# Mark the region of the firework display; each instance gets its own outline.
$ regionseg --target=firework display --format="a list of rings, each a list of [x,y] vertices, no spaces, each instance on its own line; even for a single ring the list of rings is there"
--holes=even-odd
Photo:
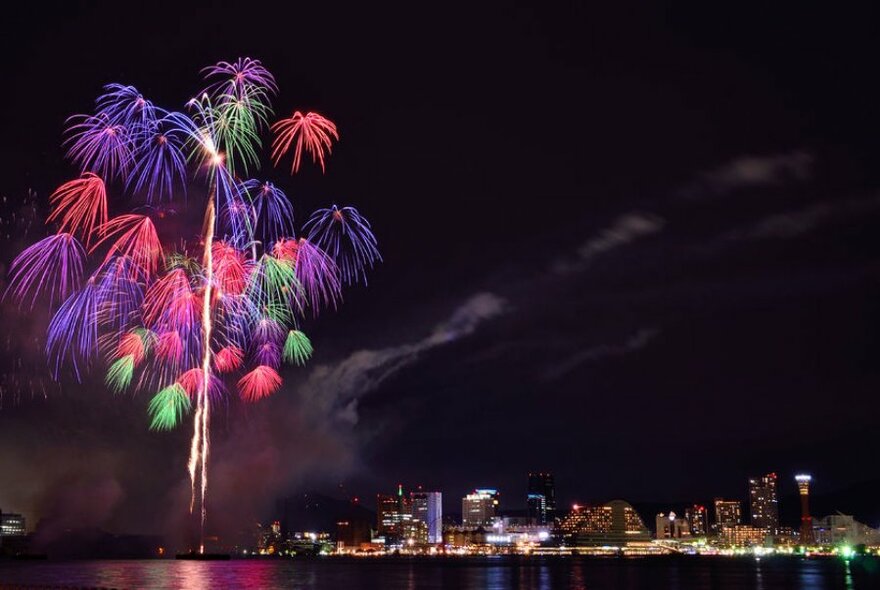
[[[134,86],[107,84],[93,114],[71,116],[64,144],[79,176],[60,186],[50,197],[51,212],[46,222],[58,231],[27,248],[10,265],[6,296],[29,308],[42,301],[56,308],[48,329],[46,350],[54,379],[69,374],[80,381],[89,369],[105,366],[105,382],[110,392],[143,391],[153,394],[147,406],[151,429],[170,430],[192,415],[193,433],[188,467],[192,485],[191,510],[198,512],[204,530],[211,406],[236,394],[245,402],[257,402],[280,390],[283,364],[302,365],[312,356],[312,344],[301,330],[300,318],[340,304],[342,285],[366,281],[366,271],[381,259],[369,222],[352,206],[316,210],[305,225],[306,236],[295,235],[293,205],[283,190],[271,182],[248,178],[259,168],[263,134],[274,132],[271,157],[276,165],[289,153],[293,159],[291,174],[299,171],[304,151],[324,171],[326,158],[339,136],[335,124],[317,113],[299,113],[271,125],[271,100],[279,91],[273,76],[258,60],[244,58],[203,69],[206,87],[180,111],[166,111],[144,98]],[[165,227],[164,205],[175,201],[204,212],[202,225],[175,236],[176,227]]]

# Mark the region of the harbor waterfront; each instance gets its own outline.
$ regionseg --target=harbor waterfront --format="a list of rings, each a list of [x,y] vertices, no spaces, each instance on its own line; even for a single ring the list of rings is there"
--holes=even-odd
[[[461,558],[510,556],[635,558],[673,556],[695,556],[763,558],[835,558],[847,561],[857,558],[880,557],[880,530],[839,511],[815,519],[811,514],[809,487],[811,475],[800,473],[792,478],[797,484],[801,525],[794,528],[792,515],[780,521],[776,472],[750,479],[748,512],[734,496],[716,497],[711,511],[700,503],[671,504],[651,520],[643,518],[648,511],[619,498],[603,503],[574,503],[568,510],[557,506],[555,479],[551,473],[529,473],[524,510],[516,499],[502,504],[498,488],[479,488],[461,497],[461,514],[443,513],[443,492],[418,488],[406,492],[400,483],[393,494],[376,494],[375,512],[355,497],[344,500],[310,492],[280,500],[267,523],[256,522],[232,535],[207,534],[200,551],[186,550],[186,541],[156,534],[117,534],[95,529],[54,530],[44,521],[30,532],[22,514],[0,511],[0,558],[58,560],[171,558],[200,561],[256,558],[335,557],[374,558]]]
[[[0,98],[0,590],[880,590],[880,424],[880,75],[880,4],[537,2],[105,2],[66,2],[11,2],[0,22],[4,89]]]

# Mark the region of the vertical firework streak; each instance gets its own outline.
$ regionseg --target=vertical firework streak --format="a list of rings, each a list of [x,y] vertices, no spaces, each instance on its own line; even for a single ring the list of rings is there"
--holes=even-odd
[[[193,114],[161,110],[131,86],[108,84],[94,114],[72,116],[65,144],[80,176],[53,192],[48,223],[57,225],[57,232],[28,247],[10,265],[6,295],[29,307],[41,302],[57,308],[49,326],[46,346],[53,377],[59,380],[62,367],[71,369],[77,381],[90,369],[100,349],[108,365],[106,386],[117,395],[129,388],[158,390],[147,405],[151,430],[166,431],[178,426],[188,412],[193,411],[193,431],[187,467],[191,484],[190,513],[199,518],[199,552],[205,551],[211,406],[228,392],[223,380],[233,381],[233,373],[245,373],[234,382],[242,402],[256,403],[281,389],[281,363],[300,367],[312,356],[312,344],[299,325],[307,310],[315,317],[320,309],[339,305],[343,286],[366,281],[365,270],[381,260],[369,223],[354,207],[319,209],[306,222],[307,238],[294,235],[293,207],[284,191],[265,180],[239,178],[238,173],[259,166],[260,131],[274,131],[271,159],[275,164],[292,154],[291,174],[298,173],[304,152],[322,169],[338,134],[334,123],[319,114],[298,112],[270,126],[270,96],[278,92],[274,78],[257,59],[243,58],[204,69],[208,86],[186,105]],[[183,240],[179,251],[170,250],[160,241],[158,224],[165,218],[162,202],[174,203],[177,190],[185,196],[190,172],[207,174],[207,199],[196,257]],[[122,189],[149,205],[108,219],[108,195]],[[88,276],[89,257],[99,249],[106,251]]]
[[[211,362],[211,332],[212,324],[210,304],[212,298],[213,276],[213,265],[212,252],[214,232],[216,220],[214,191],[212,190],[209,200],[206,215],[206,224],[204,254],[204,265],[206,276],[202,315],[203,345],[202,373],[204,377],[198,399],[201,405],[201,429],[202,427],[200,456],[201,466],[200,531],[200,551],[204,552],[204,526],[206,518],[206,511],[205,500],[207,488],[207,464],[209,449],[209,434],[208,430],[209,416],[209,404],[207,398],[210,386]]]
[[[201,315],[202,339],[203,352],[201,366],[202,383],[196,394],[196,407],[194,421],[194,429],[188,468],[191,480],[191,494],[190,513],[195,509],[197,479],[199,483],[199,511],[200,531],[199,552],[204,553],[204,529],[207,516],[207,511],[205,502],[207,490],[207,465],[209,450],[209,406],[208,393],[210,388],[211,368],[211,336],[212,328],[211,305],[213,282],[213,244],[216,221],[215,198],[215,188],[210,189],[205,218],[203,264],[206,273]]]

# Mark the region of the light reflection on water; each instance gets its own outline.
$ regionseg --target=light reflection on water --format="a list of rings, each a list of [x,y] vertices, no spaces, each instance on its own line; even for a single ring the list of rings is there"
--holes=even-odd
[[[788,559],[737,559],[702,558],[600,559],[561,558],[385,559],[322,559],[282,561],[231,561],[227,562],[159,561],[0,562],[0,588],[26,584],[43,586],[212,590],[233,589],[288,589],[413,590],[449,588],[464,590],[551,590],[596,590],[607,588],[666,590],[691,590],[709,588],[724,590],[754,589],[853,590],[880,588],[880,562],[867,562],[850,564],[835,560],[819,561]]]

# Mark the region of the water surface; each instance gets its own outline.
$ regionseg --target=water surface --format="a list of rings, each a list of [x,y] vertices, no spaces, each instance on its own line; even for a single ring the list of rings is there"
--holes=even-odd
[[[669,590],[711,589],[807,590],[880,588],[880,560],[860,559],[850,564],[841,560],[806,560],[791,558],[773,558],[757,561],[753,558],[691,557],[625,559],[534,557],[492,557],[488,558],[383,558],[379,559],[325,558],[285,560],[244,560],[224,562],[202,562],[163,560],[128,561],[0,562],[0,588],[22,585],[80,588],[84,587],[212,590],[229,589],[333,589],[360,590],[425,589],[496,590],[596,589]]]

